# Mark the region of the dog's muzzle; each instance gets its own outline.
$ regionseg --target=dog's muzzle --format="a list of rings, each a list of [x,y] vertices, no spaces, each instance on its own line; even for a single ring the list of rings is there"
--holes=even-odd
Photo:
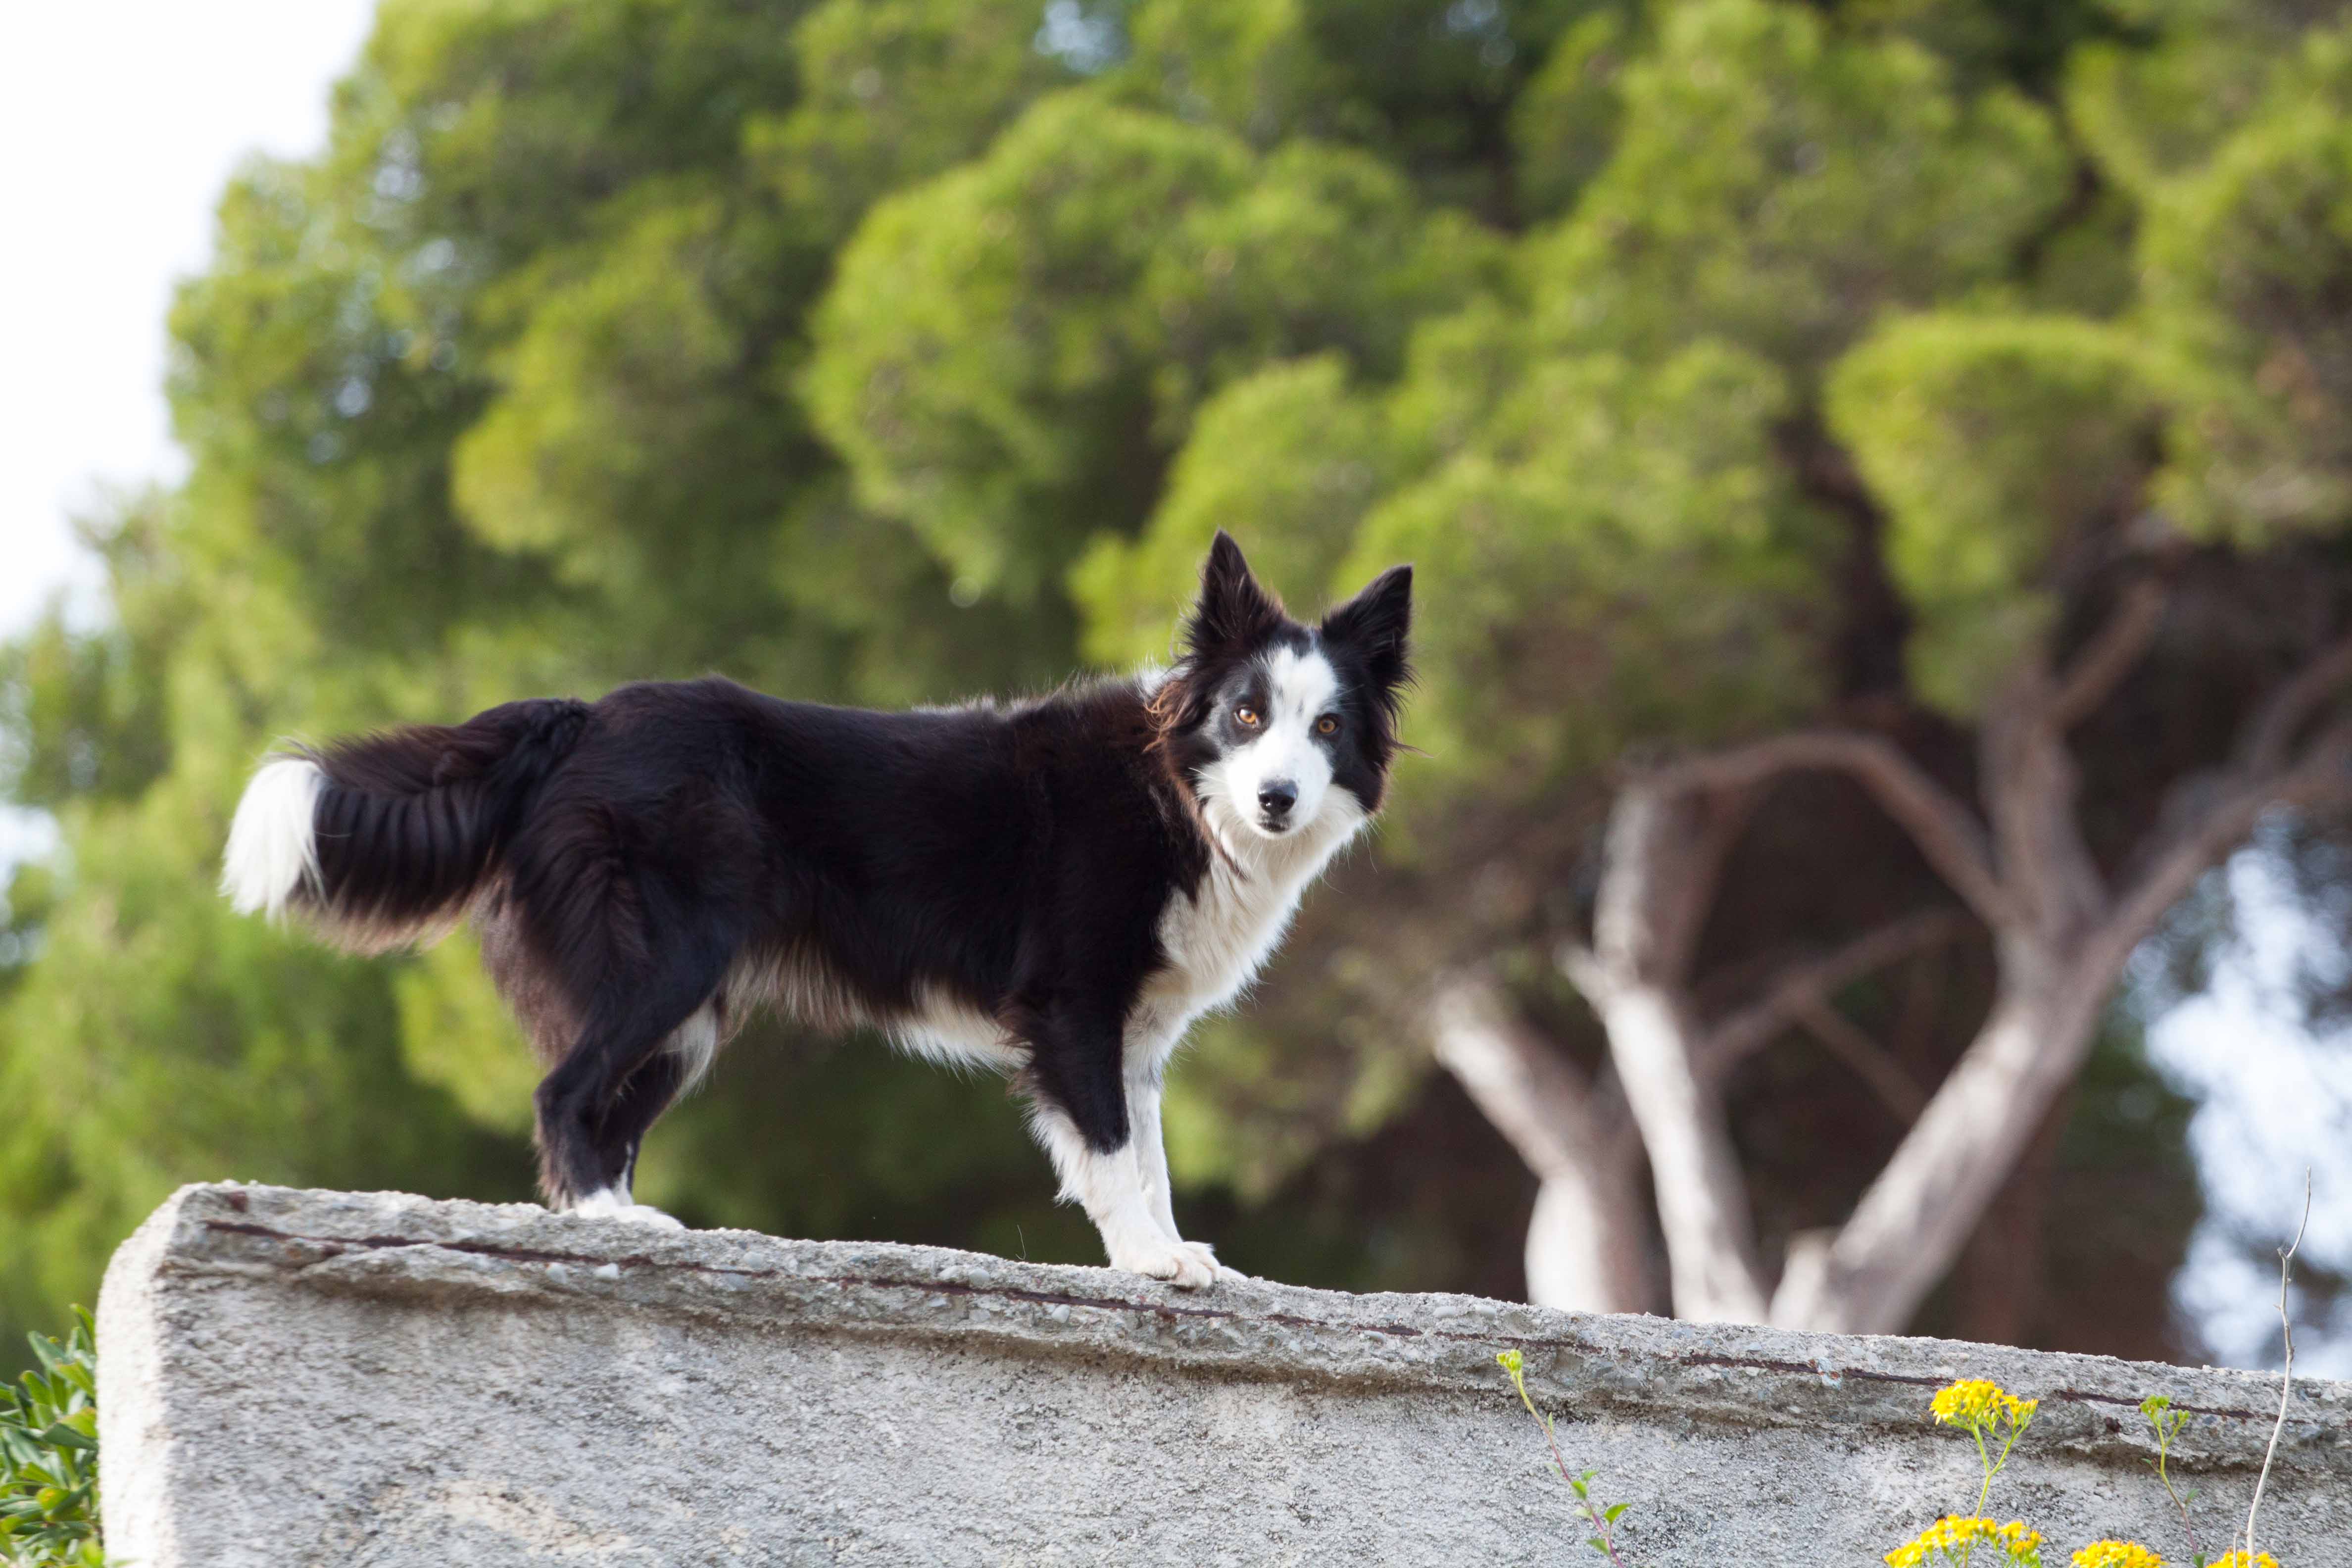
[[[1270,781],[1260,787],[1257,795],[1261,823],[1270,830],[1279,831],[1288,827],[1290,815],[1298,796],[1296,784],[1288,781]]]

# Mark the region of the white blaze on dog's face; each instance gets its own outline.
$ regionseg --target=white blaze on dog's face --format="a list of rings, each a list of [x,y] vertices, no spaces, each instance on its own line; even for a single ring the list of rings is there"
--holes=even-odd
[[[1171,717],[1171,754],[1192,783],[1203,811],[1232,848],[1244,842],[1298,847],[1305,858],[1286,852],[1283,858],[1305,867],[1368,821],[1384,799],[1400,690],[1410,677],[1405,650],[1411,614],[1412,568],[1395,567],[1312,626],[1291,619],[1251,574],[1237,545],[1221,530],[1203,566],[1202,593],[1186,627],[1187,657],[1152,698]]]
[[[1310,642],[1302,647],[1277,645],[1234,674],[1220,692],[1220,710],[1210,718],[1209,727],[1220,755],[1202,773],[1203,795],[1219,802],[1233,819],[1266,839],[1286,837],[1320,821],[1332,801],[1336,760],[1334,742],[1342,725],[1339,675],[1323,651]]]

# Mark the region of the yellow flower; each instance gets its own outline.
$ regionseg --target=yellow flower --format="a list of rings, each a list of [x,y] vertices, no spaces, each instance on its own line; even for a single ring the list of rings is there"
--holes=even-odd
[[[1914,1540],[1885,1555],[1889,1568],[1916,1568],[1935,1553],[1958,1563],[1979,1543],[1995,1547],[2012,1563],[2035,1562],[2042,1536],[2021,1521],[2001,1524],[1990,1518],[1952,1516],[1939,1520]]]
[[[1973,1426],[1990,1419],[2000,1408],[2006,1395],[1997,1384],[1986,1380],[1962,1380],[1948,1385],[1934,1396],[1931,1406],[1935,1419],[1942,1423],[1962,1426]]]
[[[2019,1400],[1987,1380],[1962,1380],[1946,1386],[1934,1396],[1931,1408],[1937,1421],[1972,1429],[1996,1426],[2005,1416],[2010,1424],[2021,1429],[2038,1409],[2038,1400]]]
[[[2072,1559],[2074,1568],[2164,1568],[2164,1560],[2154,1552],[2137,1543],[2109,1540],[2095,1542],[2074,1552]]]
[[[2269,1552],[2257,1552],[2250,1556],[2242,1551],[2234,1551],[2210,1563],[2210,1568],[2280,1568],[2276,1561]]]

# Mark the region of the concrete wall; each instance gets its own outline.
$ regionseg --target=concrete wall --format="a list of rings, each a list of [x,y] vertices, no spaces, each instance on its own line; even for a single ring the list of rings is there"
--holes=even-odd
[[[2277,1402],[2278,1380],[1920,1340],[1853,1338],[1570,1314],[1454,1296],[1349,1296],[1244,1280],[1188,1296],[1108,1270],[1034,1266],[930,1248],[783,1241],[743,1232],[667,1234],[516,1207],[229,1185],[184,1188],[121,1247],[99,1311],[108,1544],[143,1568],[508,1563],[1567,1563],[1588,1559],[1536,1429],[1511,1397],[1493,1354],[1517,1346],[1573,1467],[1595,1467],[1606,1499],[1625,1501],[1631,1560],[1645,1564],[1864,1564],[1976,1492],[1973,1447],[1926,1419],[1931,1391],[1954,1376],[1987,1376],[2044,1404],[1994,1502],[2047,1532],[2053,1567],[2091,1538],[2133,1534],[2186,1563],[2135,1405],[2159,1391],[2201,1412],[2180,1444],[2209,1551],[2241,1520]],[[2352,1564],[2352,1384],[2298,1384],[2259,1542],[2290,1568]]]

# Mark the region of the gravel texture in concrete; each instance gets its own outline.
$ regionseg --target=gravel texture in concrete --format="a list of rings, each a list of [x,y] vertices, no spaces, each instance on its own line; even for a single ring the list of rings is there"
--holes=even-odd
[[[1979,1469],[1973,1444],[1927,1418],[1932,1392],[1955,1377],[1987,1377],[2042,1405],[1995,1492],[1992,1511],[2038,1525],[2053,1568],[2092,1539],[2136,1538],[2186,1563],[2180,1521],[2155,1481],[2139,1400],[2158,1392],[2197,1413],[2175,1449],[2201,1542],[2216,1552],[2242,1517],[2279,1402],[2279,1379],[1916,1339],[1837,1336],[1554,1311],[1458,1296],[1347,1295],[1241,1279],[1185,1294],[1131,1275],[884,1244],[793,1242],[740,1231],[670,1233],[513,1206],[226,1184],[184,1188],[121,1247],[99,1310],[102,1461],[110,1550],[143,1568],[440,1568],[478,1563],[1561,1564],[1598,1559],[1494,1356],[1516,1347],[1572,1468],[1596,1469],[1599,1495],[1631,1505],[1621,1530],[1629,1565],[1869,1564],[1945,1512],[1971,1510]],[[2257,1539],[2288,1568],[2352,1565],[2352,1384],[2296,1383]]]

